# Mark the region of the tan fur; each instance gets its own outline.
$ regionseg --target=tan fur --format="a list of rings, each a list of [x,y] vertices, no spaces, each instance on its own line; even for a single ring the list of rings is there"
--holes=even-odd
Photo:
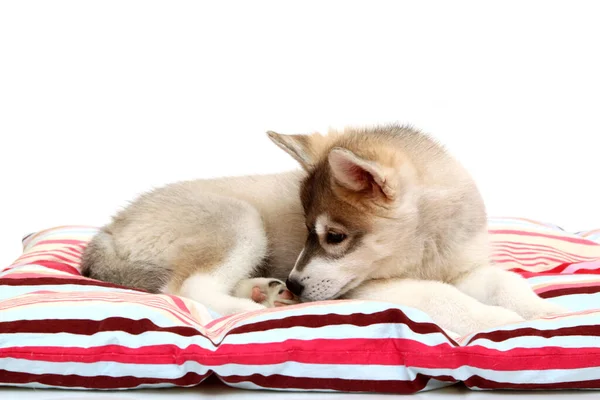
[[[298,171],[284,174],[181,182],[169,185],[143,195],[122,211],[103,230],[111,235],[113,247],[118,255],[117,263],[123,261],[123,269],[133,262],[146,262],[150,265],[158,265],[175,273],[174,279],[179,281],[194,271],[209,269],[220,262],[234,243],[235,235],[243,233],[243,228],[238,226],[240,216],[250,210],[257,213],[264,227],[269,246],[262,256],[268,258],[273,265],[292,266],[301,248],[305,234],[302,211],[297,196],[299,183],[303,174]],[[83,271],[100,266],[100,263],[88,264],[91,255],[89,251],[84,254]],[[156,291],[160,289],[150,283],[141,289]],[[274,198],[273,193],[284,194],[284,201]],[[286,272],[277,274],[285,279]],[[103,274],[99,267],[96,273]],[[253,275],[252,271],[248,271],[247,276]]]

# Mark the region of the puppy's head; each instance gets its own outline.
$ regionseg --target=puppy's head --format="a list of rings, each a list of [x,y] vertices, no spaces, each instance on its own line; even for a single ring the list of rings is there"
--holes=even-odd
[[[378,271],[388,258],[399,250],[398,243],[408,242],[418,222],[416,203],[417,174],[414,167],[401,151],[394,135],[368,131],[347,130],[341,133],[332,132],[328,135],[283,135],[272,132],[267,133],[273,141],[298,161],[308,174],[302,184],[300,193],[308,235],[305,245],[288,279],[288,288],[307,302],[338,298],[367,279],[377,277]]]

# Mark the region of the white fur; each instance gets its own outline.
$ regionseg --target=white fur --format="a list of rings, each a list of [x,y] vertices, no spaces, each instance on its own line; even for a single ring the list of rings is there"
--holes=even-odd
[[[316,233],[320,236],[325,234],[329,223],[329,218],[326,214],[322,214],[317,217],[315,224],[315,229]]]
[[[492,266],[483,266],[472,271],[465,276],[456,283],[456,287],[463,292],[483,303],[503,307],[515,311],[524,318],[529,320],[566,312],[561,307],[542,299],[535,294],[525,280],[517,274]]]
[[[299,261],[303,256],[305,252],[305,248],[302,248],[298,257],[296,260],[295,264],[294,265],[294,270],[295,270]],[[290,279],[292,277],[291,273],[290,275]]]
[[[436,323],[453,332],[464,334],[523,321],[522,317],[513,311],[501,307],[486,305],[467,295],[451,285],[435,281],[426,281],[409,279],[395,280],[386,280],[368,281],[349,293],[348,298],[388,302],[416,308],[428,314]]]
[[[266,308],[265,306],[254,302],[251,299],[235,297],[229,294],[229,285],[224,283],[219,277],[213,276],[206,274],[195,274],[185,280],[179,292],[179,295],[195,300],[216,311],[223,315],[227,315],[242,312],[260,310]]]
[[[302,295],[303,300],[314,301],[335,298],[339,293],[344,292],[358,285],[365,278],[354,272],[361,267],[357,264],[353,264],[348,260],[326,260],[319,257],[314,257],[303,269],[301,273],[295,268],[290,274],[290,279],[298,281],[306,288]]]

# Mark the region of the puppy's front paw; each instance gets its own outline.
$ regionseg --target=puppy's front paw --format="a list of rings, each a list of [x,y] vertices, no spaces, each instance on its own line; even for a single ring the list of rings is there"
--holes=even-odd
[[[525,308],[522,312],[523,317],[528,320],[533,320],[537,319],[565,314],[569,313],[569,310],[561,306],[545,300],[540,299],[540,301],[536,301],[535,304],[531,304],[530,306]]]
[[[255,302],[270,308],[295,304],[299,303],[299,299],[287,289],[285,283],[277,279],[267,278],[256,278],[243,281],[238,287],[236,294],[240,297],[247,297]]]

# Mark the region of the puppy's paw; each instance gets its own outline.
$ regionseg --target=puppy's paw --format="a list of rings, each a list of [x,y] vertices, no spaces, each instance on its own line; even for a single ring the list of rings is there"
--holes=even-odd
[[[569,313],[569,310],[561,306],[545,300],[540,299],[540,301],[536,301],[535,303],[530,305],[522,310],[521,313],[525,319],[530,320],[540,319],[541,318],[555,316]]]
[[[525,321],[525,319],[514,311],[502,307],[496,306],[489,306],[487,310],[486,315],[481,318],[481,322],[484,329],[493,328],[508,325]]]
[[[279,280],[270,278],[255,278],[242,281],[238,286],[235,294],[239,297],[245,297],[249,298],[255,302],[270,308],[295,304],[299,303],[299,299],[287,289],[285,283]]]

